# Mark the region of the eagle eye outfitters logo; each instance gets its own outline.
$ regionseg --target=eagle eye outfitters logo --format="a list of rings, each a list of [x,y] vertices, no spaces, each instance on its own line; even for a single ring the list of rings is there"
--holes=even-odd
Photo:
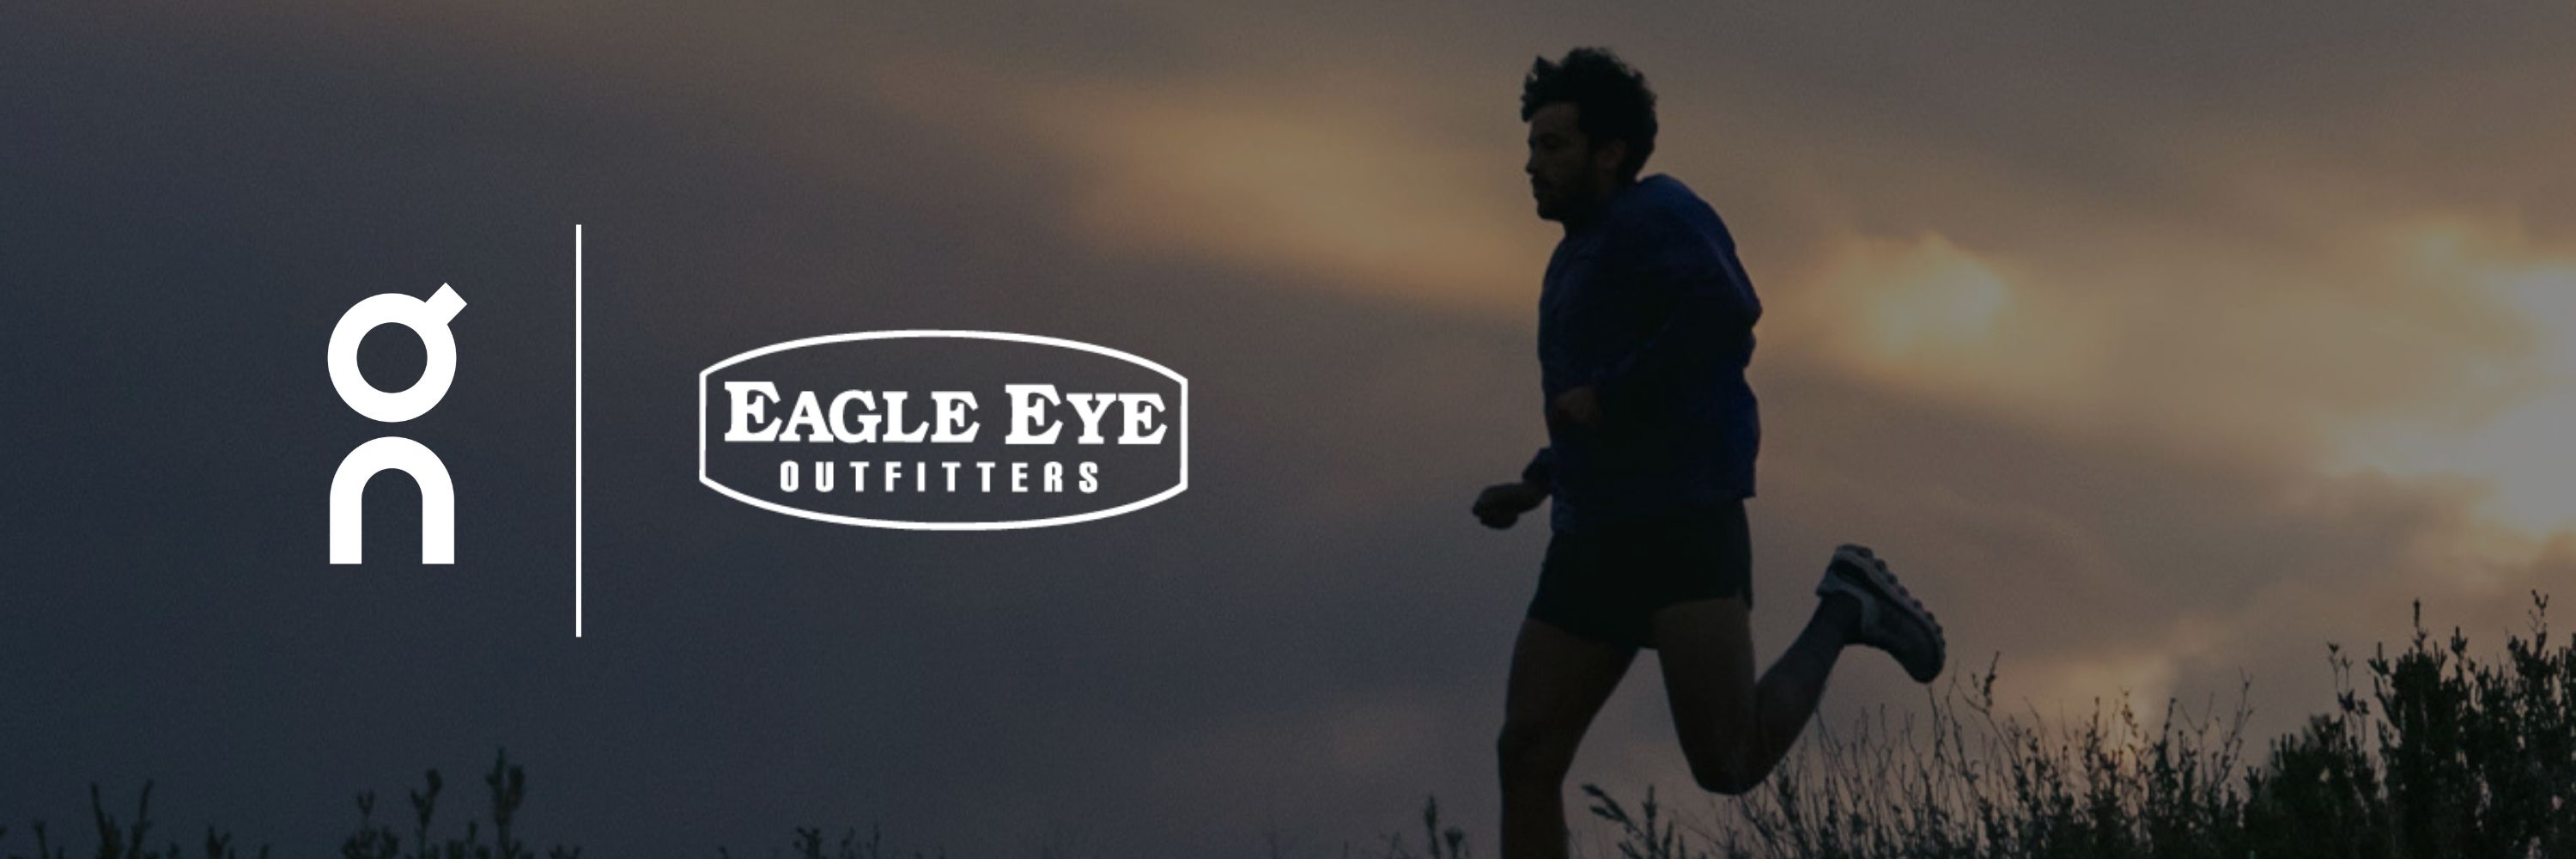
[[[913,330],[846,333],[779,343],[729,357],[701,371],[699,382],[699,480],[713,490],[752,506],[823,522],[912,530],[1002,530],[1071,524],[1119,515],[1169,499],[1187,488],[1188,380],[1158,363],[1118,350],[1065,339],[999,332]]]

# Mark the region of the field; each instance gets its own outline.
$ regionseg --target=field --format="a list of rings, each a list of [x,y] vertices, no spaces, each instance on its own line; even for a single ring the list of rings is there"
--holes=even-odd
[[[2500,662],[2480,664],[2458,630],[2439,638],[2423,629],[2420,603],[2412,638],[2398,654],[2379,646],[2358,663],[2367,689],[2355,685],[2354,655],[2328,646],[2338,697],[2297,731],[2248,752],[2243,698],[2226,718],[2168,701],[2153,725],[2143,725],[2126,700],[2104,705],[2083,722],[2052,725],[2032,714],[1999,711],[1992,696],[1996,670],[1955,677],[1934,698],[1927,721],[1892,725],[1884,715],[1839,727],[1819,723],[1763,788],[1719,805],[1733,813],[1715,822],[1674,819],[1650,787],[1627,803],[1596,784],[1581,785],[1589,817],[1577,827],[1578,856],[1587,835],[1609,837],[1620,859],[1743,859],[1747,857],[2236,857],[2272,859],[2303,857],[2576,857],[2576,655],[2576,642],[2547,630],[2547,596],[2534,593],[2529,637],[2510,636]],[[381,808],[372,790],[356,795],[357,822],[338,847],[343,859],[568,859],[582,855],[579,846],[529,847],[517,825],[527,779],[502,751],[484,777],[489,803],[457,825],[437,818],[443,779],[430,769],[404,809]],[[266,857],[210,825],[193,851],[152,831],[147,781],[127,823],[108,811],[94,783],[86,856],[152,859]],[[1414,859],[1467,859],[1483,840],[1441,822],[1435,796],[1421,810],[1421,846],[1399,831],[1369,846],[1343,845],[1343,855]],[[786,855],[816,859],[877,859],[939,855],[887,848],[876,835],[795,826]],[[68,857],[60,830],[41,821],[0,828],[7,859]],[[280,852],[312,856],[308,845]],[[748,855],[783,855],[773,846]]]

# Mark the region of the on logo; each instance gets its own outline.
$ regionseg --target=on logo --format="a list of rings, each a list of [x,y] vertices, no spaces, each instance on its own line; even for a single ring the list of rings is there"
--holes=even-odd
[[[447,324],[465,305],[465,301],[445,283],[427,301],[391,292],[372,296],[351,307],[338,322],[329,341],[326,366],[340,399],[362,416],[395,424],[416,418],[437,406],[451,385],[456,367],[456,345]],[[329,555],[331,564],[362,564],[362,501],[365,484],[377,473],[391,468],[410,475],[421,491],[422,564],[454,564],[454,491],[444,463],[427,447],[409,438],[385,435],[362,444],[347,454],[333,478],[329,492]],[[357,365],[357,349],[368,332],[386,323],[406,326],[422,339],[427,359],[420,378],[410,387],[393,393],[379,390],[366,380]]]

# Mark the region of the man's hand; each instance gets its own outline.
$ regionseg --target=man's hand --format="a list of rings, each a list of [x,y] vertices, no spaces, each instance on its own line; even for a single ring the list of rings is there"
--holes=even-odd
[[[1483,524],[1496,529],[1507,529],[1515,523],[1519,515],[1536,508],[1546,500],[1548,493],[1545,488],[1526,483],[1516,482],[1490,486],[1482,491],[1472,508],[1472,512]]]
[[[1567,391],[1559,396],[1549,405],[1548,420],[1550,426],[1561,429],[1571,429],[1589,431],[1598,429],[1603,421],[1602,411],[1594,386],[1584,385]]]

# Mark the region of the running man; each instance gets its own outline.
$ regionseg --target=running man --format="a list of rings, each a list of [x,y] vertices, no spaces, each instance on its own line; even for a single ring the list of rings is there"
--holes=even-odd
[[[1569,846],[1561,790],[1582,736],[1641,648],[1658,649],[1676,732],[1695,781],[1712,792],[1741,795],[1765,779],[1809,720],[1840,651],[1853,642],[1887,651],[1917,681],[1930,683],[1943,669],[1945,644],[1939,625],[1865,546],[1840,546],[1818,585],[1819,602],[1802,634],[1757,681],[1748,617],[1752,601],[1747,514],[1759,437],[1756,400],[1745,379],[1761,307],[1720,216],[1679,181],[1662,174],[1637,178],[1657,134],[1653,95],[1642,77],[1605,49],[1578,48],[1556,63],[1540,57],[1525,80],[1520,112],[1528,127],[1526,164],[1539,217],[1565,227],[1543,278],[1538,339],[1549,441],[1514,482],[1485,488],[1471,509],[1484,524],[1501,530],[1552,497],[1551,538],[1512,658],[1498,750],[1503,801],[1503,859],[1566,856]]]

